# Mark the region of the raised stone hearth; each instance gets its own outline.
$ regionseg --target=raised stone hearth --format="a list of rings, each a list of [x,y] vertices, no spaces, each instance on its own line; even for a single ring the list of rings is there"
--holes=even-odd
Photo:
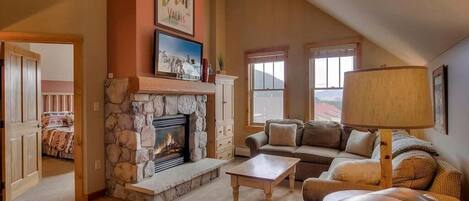
[[[129,79],[110,79],[105,82],[105,126],[106,132],[105,136],[106,154],[106,180],[107,194],[125,200],[148,200],[169,201],[187,192],[191,189],[180,185],[178,181],[188,182],[199,178],[205,181],[210,177],[208,181],[217,177],[221,162],[213,159],[205,159],[207,155],[206,111],[207,95],[173,95],[137,93],[129,92]],[[174,115],[187,115],[189,119],[188,144],[190,162],[183,165],[169,169],[155,175],[155,145],[156,133],[153,124],[153,120],[160,117],[166,117]],[[184,178],[179,178],[166,189],[160,187],[166,180],[158,181],[163,175],[185,175]],[[138,186],[143,183],[156,185],[146,189],[165,189],[166,192],[154,191],[153,195],[139,191],[135,191],[136,188],[128,188]],[[199,162],[207,165],[197,167],[206,167],[192,172],[191,171],[179,173],[170,171],[180,171]],[[177,196],[171,195],[173,187]]]

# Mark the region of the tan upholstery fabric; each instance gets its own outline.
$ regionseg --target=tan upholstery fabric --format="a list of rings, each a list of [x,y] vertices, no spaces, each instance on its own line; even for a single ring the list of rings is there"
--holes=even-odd
[[[328,179],[333,180],[343,181],[357,183],[365,184],[378,185],[380,181],[381,173],[381,168],[379,160],[366,159],[364,160],[346,161],[336,165],[334,168],[330,169],[329,174],[330,174]]]
[[[434,177],[434,173],[436,172],[437,168],[437,164],[434,158],[427,153],[422,151],[411,151],[400,154],[392,160],[393,170],[393,187],[405,187],[419,190],[423,190],[427,189]]]
[[[346,151],[342,151],[342,153],[341,151],[337,157],[338,158],[344,158],[359,159],[369,159],[369,158],[355,154],[344,152]]]
[[[340,150],[323,147],[317,147],[303,145],[303,146],[299,147],[295,152],[295,157],[300,158],[303,162],[307,162],[323,164],[330,164],[339,153],[339,151]]]
[[[303,133],[304,128],[304,124],[303,121],[295,119],[276,119],[272,120],[267,120],[264,127],[264,131],[268,137],[270,134],[270,125],[271,123],[284,124],[295,124],[297,125],[296,140],[296,144],[297,146],[301,145],[301,141]]]
[[[283,124],[271,123],[269,129],[270,130],[269,143],[270,145],[283,146],[290,146],[295,147],[296,145],[296,135],[297,125],[295,124]]]
[[[437,159],[438,168],[437,169],[436,174],[432,183],[432,184],[428,190],[435,193],[442,194],[455,197],[460,197],[461,189],[461,185],[460,185],[462,174],[462,173],[455,168],[444,160]]]
[[[280,146],[275,146],[267,144],[267,145],[262,146],[259,150],[260,153],[274,155],[285,156],[290,157],[294,157],[294,153],[298,148],[298,147]]]
[[[302,145],[316,146],[339,149],[340,147],[342,130],[341,132],[341,125],[335,122],[325,121],[312,121],[305,124],[305,126],[303,134]]]
[[[343,162],[350,161],[356,161],[359,159],[345,158],[338,158],[338,157],[334,159],[331,164],[329,170],[331,170],[337,166],[339,164]]]
[[[349,153],[356,154],[363,156],[370,157],[373,151],[373,147],[376,136],[374,133],[357,131],[358,130],[353,130],[351,133],[349,138],[347,144],[345,151]]]

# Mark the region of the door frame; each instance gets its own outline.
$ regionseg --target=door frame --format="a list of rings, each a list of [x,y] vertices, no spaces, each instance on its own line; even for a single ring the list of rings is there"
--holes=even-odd
[[[84,142],[83,127],[83,57],[83,41],[82,36],[77,35],[63,34],[30,33],[26,32],[4,32],[0,31],[0,41],[11,42],[39,43],[60,44],[69,44],[73,45],[73,60],[74,104],[74,130],[75,134],[74,141],[75,139],[74,148],[74,176],[75,198],[76,201],[84,201],[86,197],[84,190],[84,167],[83,146]]]

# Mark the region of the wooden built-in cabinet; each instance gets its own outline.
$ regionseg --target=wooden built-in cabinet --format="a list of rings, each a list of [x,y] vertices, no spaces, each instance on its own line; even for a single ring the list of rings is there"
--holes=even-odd
[[[234,86],[234,82],[237,78],[237,77],[226,75],[215,75],[214,80],[216,87],[215,95],[209,95],[207,107],[208,143],[208,157],[226,160],[230,160],[234,158]]]

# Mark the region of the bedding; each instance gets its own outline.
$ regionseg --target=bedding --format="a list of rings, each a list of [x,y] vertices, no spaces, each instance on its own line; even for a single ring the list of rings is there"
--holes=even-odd
[[[56,112],[52,113],[46,113],[42,115],[42,153],[45,155],[59,158],[68,159],[73,159],[74,135],[73,118],[73,114],[68,112]]]

